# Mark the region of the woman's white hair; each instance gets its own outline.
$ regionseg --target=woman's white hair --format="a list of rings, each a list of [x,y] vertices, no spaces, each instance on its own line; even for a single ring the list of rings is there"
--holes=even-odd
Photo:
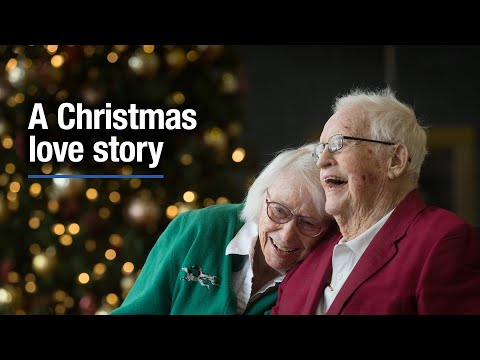
[[[307,190],[302,196],[309,197],[313,200],[319,215],[323,218],[331,216],[325,213],[325,196],[324,191],[321,185],[319,170],[312,156],[313,151],[316,144],[311,143],[294,149],[286,149],[278,152],[274,158],[261,172],[250,187],[244,201],[245,205],[241,213],[241,218],[245,221],[252,221],[256,223],[259,221],[267,189],[281,176],[290,175],[292,180],[292,186],[298,187],[300,191]]]
[[[427,153],[427,140],[426,127],[419,124],[413,109],[409,106],[399,101],[392,90],[388,87],[378,91],[368,91],[355,89],[346,95],[337,98],[332,109],[334,113],[344,108],[354,106],[363,108],[367,120],[370,120],[371,130],[371,138],[374,140],[405,144],[409,152],[410,160],[407,171],[413,184],[418,186],[418,180],[423,162]]]

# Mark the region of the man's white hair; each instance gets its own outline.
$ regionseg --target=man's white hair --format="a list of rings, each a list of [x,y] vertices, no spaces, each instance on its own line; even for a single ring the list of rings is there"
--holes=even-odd
[[[361,107],[364,111],[366,119],[370,121],[371,129],[371,138],[375,140],[405,144],[409,152],[410,160],[406,171],[409,175],[412,182],[417,186],[421,168],[427,152],[427,139],[426,128],[419,124],[413,109],[409,106],[399,101],[392,90],[388,87],[378,91],[368,91],[356,89],[347,94],[337,98],[332,109],[335,112],[348,107]]]

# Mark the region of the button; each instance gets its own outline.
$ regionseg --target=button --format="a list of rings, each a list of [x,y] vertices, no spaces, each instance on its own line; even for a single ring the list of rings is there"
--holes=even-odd
[[[342,273],[338,273],[336,276],[336,277],[339,281],[342,277],[344,275]]]

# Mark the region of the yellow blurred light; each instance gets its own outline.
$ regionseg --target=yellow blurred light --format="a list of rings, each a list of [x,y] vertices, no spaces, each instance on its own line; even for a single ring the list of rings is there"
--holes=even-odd
[[[193,158],[191,154],[186,153],[181,155],[180,160],[181,163],[186,166],[191,165],[193,161]]]
[[[63,224],[57,223],[52,226],[52,232],[57,235],[62,235],[65,231],[65,226]]]
[[[96,200],[98,196],[98,192],[97,190],[93,188],[89,188],[88,190],[87,188],[86,195],[87,199],[91,201],[95,201]]]
[[[85,46],[84,45],[83,50],[84,54],[88,57],[91,57],[95,52],[95,46],[89,45]]]
[[[108,62],[113,64],[114,63],[118,60],[119,57],[118,56],[115,52],[110,52],[107,56],[107,60]]]
[[[86,250],[89,252],[92,252],[96,250],[96,241],[92,239],[87,239],[89,240],[86,240],[84,245]]]
[[[107,220],[110,216],[110,210],[108,208],[104,207],[101,207],[98,212],[100,217],[105,220],[106,218]]]
[[[49,163],[47,163],[42,165],[41,169],[44,174],[50,174],[52,172],[53,168],[51,164]]]
[[[103,263],[98,263],[94,265],[93,271],[95,275],[99,275],[100,276],[104,274],[106,270],[106,265]]]
[[[5,304],[10,304],[13,298],[11,293],[5,289],[4,288],[0,288],[0,305]]]
[[[214,200],[210,198],[207,198],[203,200],[203,203],[204,207],[207,207],[215,204],[215,201]]]
[[[68,246],[72,245],[73,241],[73,239],[71,235],[67,234],[64,234],[59,237],[59,242],[64,246]]]
[[[14,98],[17,103],[20,104],[24,102],[25,98],[24,94],[22,93],[17,93]]]
[[[9,188],[11,189],[9,190],[15,193],[19,192],[21,186],[19,182],[15,181],[11,183]]]
[[[120,202],[121,198],[121,195],[116,191],[112,191],[109,195],[109,199],[112,203],[116,203]]]
[[[10,149],[13,145],[13,141],[11,137],[7,135],[2,140],[2,146],[6,149]]]
[[[12,283],[16,283],[18,282],[20,278],[18,273],[14,271],[10,271],[7,276],[8,282]]]
[[[133,168],[131,166],[127,165],[122,167],[121,172],[124,175],[131,175],[133,171]]]
[[[8,202],[7,208],[12,211],[14,211],[18,210],[19,206],[19,201],[17,200],[12,201]],[[8,193],[7,196],[8,198]]]
[[[115,45],[112,47],[116,50],[115,51],[120,53],[128,49],[128,45]]]
[[[178,91],[174,93],[173,92],[172,98],[175,103],[175,104],[180,105],[184,103],[185,101],[185,97],[183,93],[179,91]]]
[[[57,302],[61,302],[65,299],[66,295],[65,291],[61,290],[56,290],[53,294],[53,299]]]
[[[47,50],[50,55],[53,55],[57,50],[58,49],[58,45],[47,45]]]
[[[135,189],[139,187],[140,187],[141,183],[141,180],[138,178],[132,178],[131,180],[130,178],[129,184],[131,188]]]
[[[115,259],[116,255],[116,254],[115,250],[111,249],[108,249],[105,253],[105,257],[107,260],[111,260]]]
[[[13,202],[17,201],[17,198],[18,196],[16,192],[8,191],[7,196],[6,195],[7,199],[11,202]]]
[[[118,301],[118,297],[117,295],[113,293],[109,293],[106,297],[106,302],[111,305],[115,305]]]
[[[30,293],[34,293],[36,291],[36,287],[35,283],[30,281],[25,284],[25,288],[26,292]]]
[[[33,183],[30,187],[29,191],[31,196],[34,197],[38,197],[40,195],[42,187],[41,188],[41,184],[37,183]]]
[[[76,223],[71,223],[68,227],[68,232],[73,235],[75,235],[79,233],[80,231],[80,226]]]
[[[49,260],[45,254],[39,254],[34,256],[32,263],[33,267],[37,273],[37,274],[41,274],[45,272],[49,266]]]
[[[7,163],[5,166],[5,172],[9,174],[13,174],[15,172],[16,168],[14,164],[12,163]]]
[[[62,66],[64,62],[64,57],[61,55],[54,55],[51,59],[51,63],[53,67],[58,68]]]
[[[184,201],[189,202],[187,203],[193,202],[196,198],[197,197],[195,192],[191,191],[188,191],[184,193],[183,196]]]
[[[75,303],[73,298],[69,296],[67,296],[64,301],[64,304],[66,308],[71,308],[73,307]]]
[[[7,173],[2,173],[0,176],[0,186],[4,186],[8,183],[9,179],[9,175],[5,174]]]
[[[219,204],[223,204],[230,203],[229,199],[225,197],[219,197],[218,199],[217,197],[216,203]]]
[[[31,229],[38,229],[40,225],[40,219],[37,217],[32,217],[31,219],[30,217],[28,224]]]
[[[155,47],[154,45],[144,45],[143,48],[144,52],[150,54],[148,53],[152,53],[154,51]]]
[[[199,57],[198,53],[194,50],[190,50],[187,54],[187,57],[188,61],[192,62],[196,61]]]
[[[117,234],[111,234],[109,238],[109,242],[112,246],[119,247],[123,245],[123,239],[121,235]]]
[[[125,262],[122,268],[123,273],[128,274],[129,274],[134,271],[134,264],[131,262]]]
[[[179,48],[175,48],[167,53],[165,58],[167,63],[171,66],[175,68],[179,68],[183,66],[185,62],[186,58],[186,55],[183,49]]]
[[[244,148],[238,147],[240,148],[236,148],[232,154],[232,160],[237,163],[238,163],[244,160],[245,156],[246,153]]]
[[[40,253],[41,251],[41,249],[39,245],[35,243],[29,246],[29,250],[32,255],[36,255]]]
[[[56,200],[49,200],[47,205],[48,209],[51,213],[55,213],[58,212],[59,208],[59,202]]]
[[[29,69],[32,65],[33,63],[31,59],[30,58],[26,58],[23,60],[23,64],[25,69]]]
[[[178,207],[174,205],[171,205],[167,207],[166,212],[166,216],[168,219],[172,219],[176,217],[178,215],[179,211]]]
[[[24,278],[25,282],[35,282],[36,278],[35,274],[31,273],[27,273]]]
[[[7,100],[7,106],[8,106],[12,108],[16,106],[17,104],[17,102],[16,102],[14,97],[12,96],[10,96]]]
[[[9,72],[16,68],[17,64],[17,60],[14,58],[10,58],[5,67],[5,69],[8,73]]]
[[[56,304],[54,308],[55,313],[58,315],[64,315],[66,311],[66,309],[64,305],[62,304]]]
[[[25,46],[15,46],[12,51],[16,54],[18,55],[23,54],[25,50]]]
[[[84,273],[79,274],[78,277],[78,282],[82,284],[87,284],[89,282],[90,278],[88,274],[84,272]]]

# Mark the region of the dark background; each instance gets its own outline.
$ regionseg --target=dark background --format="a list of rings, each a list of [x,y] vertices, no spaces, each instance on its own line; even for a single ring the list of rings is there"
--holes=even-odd
[[[396,91],[399,98],[414,107],[417,115],[430,128],[430,132],[434,137],[438,128],[444,134],[452,133],[451,138],[442,134],[424,163],[421,181],[427,199],[433,204],[454,210],[469,221],[480,226],[479,199],[476,184],[479,146],[476,140],[480,115],[479,99],[480,63],[480,45],[366,45],[238,45],[237,49],[244,61],[249,85],[247,95],[247,125],[246,138],[255,150],[259,165],[268,162],[274,152],[289,146],[296,146],[307,140],[318,140],[324,124],[330,116],[334,98],[355,86],[380,86],[388,84]],[[454,136],[452,129],[461,129],[470,143],[471,156],[457,155],[457,163],[461,159],[462,163],[455,164],[451,153],[455,151],[459,142],[465,142],[465,136]],[[467,172],[458,175],[458,166]]]

